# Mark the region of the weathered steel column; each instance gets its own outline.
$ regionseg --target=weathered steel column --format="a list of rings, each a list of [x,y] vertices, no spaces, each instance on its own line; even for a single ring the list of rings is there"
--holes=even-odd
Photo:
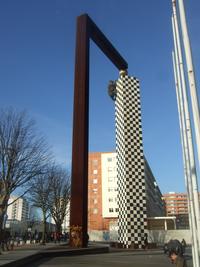
[[[77,18],[76,52],[75,64],[74,97],[74,107],[73,130],[73,137],[72,160],[72,175],[70,219],[70,227],[79,226],[82,233],[80,246],[85,247],[87,246],[87,226],[88,188],[88,135],[89,103],[89,39],[87,23],[87,17],[82,16]],[[70,246],[73,246],[72,242]]]

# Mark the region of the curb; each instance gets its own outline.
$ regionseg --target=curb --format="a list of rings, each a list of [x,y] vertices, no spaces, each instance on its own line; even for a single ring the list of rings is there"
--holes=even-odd
[[[42,258],[42,255],[40,253],[36,253],[36,254],[31,255],[15,260],[9,262],[1,265],[1,266],[10,267],[16,267],[27,266],[27,264],[32,263],[30,262],[36,261]]]

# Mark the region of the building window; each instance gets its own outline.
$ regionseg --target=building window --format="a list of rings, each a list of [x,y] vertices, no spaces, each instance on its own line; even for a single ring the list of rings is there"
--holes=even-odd
[[[120,210],[117,208],[116,207],[115,212],[118,212]]]
[[[97,166],[98,164],[98,160],[92,160],[92,164],[93,166]]]
[[[97,170],[93,170],[93,174],[97,174],[99,172]]]
[[[98,200],[97,202],[97,199],[95,199],[93,200],[94,204],[97,204]]]
[[[108,158],[107,160],[108,162],[112,162],[112,158]]]
[[[109,212],[114,212],[113,208],[109,208]]]
[[[93,214],[97,214],[98,213],[98,209],[96,208],[93,209]]]
[[[93,184],[97,184],[98,179],[97,181],[97,179],[93,179]]]
[[[113,198],[109,198],[108,200],[109,202],[113,202]]]
[[[93,191],[93,193],[97,193],[97,188],[94,188]]]
[[[114,182],[114,178],[112,177],[108,177],[108,182]]]
[[[114,188],[109,187],[108,190],[108,192],[113,192],[114,190]]]

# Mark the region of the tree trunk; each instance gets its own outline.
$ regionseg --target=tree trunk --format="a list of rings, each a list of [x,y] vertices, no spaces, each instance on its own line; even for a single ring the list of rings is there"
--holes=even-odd
[[[0,200],[0,253],[1,255],[2,240],[3,242],[2,238],[3,234],[4,223],[5,223],[4,221],[7,209],[7,208],[9,197],[8,195],[3,195],[1,191]]]
[[[56,224],[56,229],[57,233],[61,234],[62,232],[62,225],[60,221],[57,221]]]
[[[0,203],[0,232],[3,228],[5,214],[5,210],[4,212],[5,208],[2,208]],[[0,237],[0,242],[1,240],[1,235]]]
[[[2,225],[2,221],[0,217],[0,253],[1,255],[2,247],[2,243],[3,239],[2,241],[3,232]]]
[[[46,243],[46,213],[47,212],[43,211],[43,225],[42,240],[42,244],[45,245]]]

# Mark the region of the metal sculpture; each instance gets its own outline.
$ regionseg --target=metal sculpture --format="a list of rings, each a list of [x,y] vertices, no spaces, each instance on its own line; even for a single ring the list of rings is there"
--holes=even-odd
[[[78,227],[81,230],[79,246],[83,247],[87,247],[88,237],[87,231],[88,203],[88,140],[89,118],[89,43],[91,38],[102,51],[119,70],[126,70],[128,66],[127,62],[122,57],[106,37],[95,24],[87,14],[77,17],[76,51],[75,68],[74,95],[74,106],[73,129],[72,161],[72,177],[71,194],[70,217],[70,228]],[[70,234],[70,245],[74,246],[73,238]]]

